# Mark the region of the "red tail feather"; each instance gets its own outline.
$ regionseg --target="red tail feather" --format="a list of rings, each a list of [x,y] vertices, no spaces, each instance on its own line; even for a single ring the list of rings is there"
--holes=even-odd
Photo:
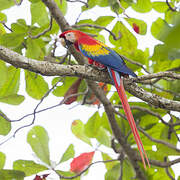
[[[145,160],[146,159],[148,165],[150,168],[150,165],[145,151],[141,140],[135,123],[130,107],[128,103],[128,101],[125,92],[123,84],[123,80],[122,80],[117,72],[111,69],[112,77],[115,84],[115,86],[119,95],[122,105],[126,115],[127,119],[129,123],[135,139],[136,143],[137,144],[144,167],[146,170],[146,165]],[[144,158],[145,155],[145,159]]]

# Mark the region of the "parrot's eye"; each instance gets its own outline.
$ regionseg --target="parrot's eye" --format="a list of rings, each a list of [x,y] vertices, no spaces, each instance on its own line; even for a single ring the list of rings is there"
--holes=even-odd
[[[70,33],[65,34],[65,39],[71,42],[72,43],[74,43],[76,39],[74,33],[70,32]]]

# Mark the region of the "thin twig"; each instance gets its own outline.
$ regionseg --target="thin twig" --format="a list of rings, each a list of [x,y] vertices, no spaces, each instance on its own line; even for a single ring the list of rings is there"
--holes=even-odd
[[[42,109],[38,111],[36,111],[36,114],[39,113],[52,109],[61,105],[64,104],[65,101],[69,98],[76,96],[85,95],[86,94],[86,90],[85,92],[83,92],[72,94],[63,99],[61,102],[55,105]],[[27,114],[19,119],[15,120],[10,120],[7,116],[0,112],[0,116],[1,116],[8,121],[13,123],[14,122],[22,121],[24,119],[35,114],[33,113],[35,112]]]
[[[36,111],[39,106],[43,101],[49,94],[57,85],[60,81],[60,78],[59,81],[58,81],[53,85],[51,89],[49,89],[41,99],[37,105],[36,106],[33,112],[33,118],[32,122],[26,125],[22,126],[15,131],[13,135],[14,138],[16,134],[19,130],[20,130],[24,128],[28,127],[34,124],[36,117]]]
[[[170,174],[169,169],[167,166],[165,169],[166,173],[171,180],[175,180],[175,178]],[[164,162],[167,162],[167,157],[164,157]]]
[[[158,118],[163,124],[168,125],[170,125],[165,121],[164,121],[160,114],[159,114],[148,109],[140,106],[136,106],[135,105],[131,106],[131,109],[137,109],[137,110],[145,112],[149,114]],[[120,108],[123,108],[122,105],[116,105],[113,107],[118,108],[116,107]]]
[[[143,133],[147,138],[154,142],[165,145],[166,146],[169,148],[170,148],[178,152],[180,152],[180,149],[177,148],[173,145],[165,141],[159,139],[155,139],[152,137],[147,133],[140,127],[138,126],[139,131]]]
[[[50,20],[50,22],[49,27],[42,32],[34,36],[33,37],[30,33],[29,36],[30,38],[35,39],[36,39],[50,31],[52,28],[53,17],[51,15]]]
[[[87,167],[82,171],[79,173],[75,175],[70,177],[64,176],[60,174],[59,174],[57,170],[54,170],[59,177],[61,180],[61,178],[64,179],[72,179],[76,178],[80,176],[85,172],[93,165],[99,163],[107,163],[117,161],[119,161],[119,159],[110,159],[112,160],[98,161],[94,162],[89,165],[87,166],[89,167]]]
[[[164,77],[162,78],[167,77],[173,79],[180,79],[180,74],[168,71],[164,72],[162,72],[151,74],[140,76],[139,76],[132,81],[136,82],[140,82],[146,80],[157,78],[161,78]]]
[[[12,29],[7,26],[4,20],[2,21],[0,21],[1,24],[3,24],[3,26],[11,32],[13,32]]]
[[[176,7],[173,8],[168,1],[169,0],[166,0],[166,4],[168,5],[169,9],[173,11],[174,13],[176,11]]]
[[[91,24],[81,24],[79,25],[74,25],[71,27],[76,28],[87,27],[101,29],[107,31],[111,36],[112,34],[112,36],[114,40],[117,40],[121,38],[121,33],[119,30],[119,34],[117,38],[116,35],[111,31],[105,27],[103,26]]]
[[[120,159],[120,176],[118,180],[123,180],[123,167],[124,157],[124,153],[122,151],[118,159]]]
[[[123,55],[120,55],[120,56],[132,64],[134,64],[142,68],[146,73],[150,74],[150,73],[144,66],[144,65],[138,62],[132,60]]]
[[[74,3],[78,2],[83,3],[86,7],[86,8],[90,7],[87,5],[89,4],[81,0],[65,0],[68,2],[73,2],[71,3],[76,2]]]
[[[23,0],[20,0],[19,4],[16,0],[14,0],[14,3],[18,6],[20,6],[22,4]]]
[[[173,94],[175,96],[180,96],[180,93],[174,92],[173,91],[164,89],[154,84],[151,86],[155,87],[155,88],[160,90],[166,92]]]
[[[33,121],[32,119],[31,123],[28,124],[20,127],[17,129],[15,131],[12,136],[11,136],[6,140],[0,143],[0,145],[2,145],[11,139],[12,138],[16,136],[14,135],[16,135],[18,131],[22,129],[30,126],[34,124],[36,117],[36,115],[37,111],[36,111],[39,106],[48,95],[57,85],[59,83],[60,79],[59,80],[59,81],[53,85],[51,89],[49,89],[41,99],[37,105],[36,106],[32,114],[27,115],[22,118],[20,118],[21,120],[26,117],[30,115],[33,115]],[[19,120],[11,121],[9,120],[10,122],[21,121]]]
[[[178,158],[176,159],[171,161],[165,162],[161,162],[161,161],[149,159],[149,161],[151,165],[164,168],[169,167],[175,164],[180,163],[180,158]],[[139,155],[137,159],[138,160],[140,161],[141,159]]]
[[[124,12],[122,12],[127,18],[131,18],[125,13],[125,8],[121,5],[120,0],[116,0],[117,3],[122,10]]]

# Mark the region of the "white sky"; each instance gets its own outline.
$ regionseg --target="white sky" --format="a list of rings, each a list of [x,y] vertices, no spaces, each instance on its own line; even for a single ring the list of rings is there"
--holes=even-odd
[[[71,123],[76,119],[80,119],[85,123],[88,119],[97,109],[94,107],[79,106],[71,109],[75,104],[74,102],[72,105],[68,106],[63,105],[51,110],[41,113],[37,114],[35,124],[33,125],[40,125],[44,127],[48,132],[50,140],[49,144],[51,156],[51,161],[57,162],[60,160],[61,156],[69,145],[69,144],[73,143],[75,147],[76,156],[84,152],[89,152],[95,149],[79,140],[71,133]],[[26,142],[27,132],[33,127],[30,127],[19,131],[15,137],[0,147],[0,151],[4,152],[7,156],[6,163],[6,168],[11,168],[14,160],[22,159],[27,160],[34,160],[38,161],[35,157],[30,147]],[[0,103],[1,110],[7,114],[10,119],[17,119],[28,113],[31,113],[39,101],[37,101],[27,96],[24,102],[19,106],[11,106],[6,104]],[[24,18],[30,25],[30,18],[29,1],[24,1],[20,7],[14,7],[8,10],[8,25],[20,18]],[[88,175],[83,178],[81,178],[86,180],[99,179],[99,180],[104,179],[104,175],[105,169],[103,164],[96,164],[90,168]],[[148,23],[148,31],[150,31],[151,23],[157,19],[160,15],[154,11],[150,14],[140,14],[130,10],[126,12],[130,17],[135,17],[143,19]],[[105,12],[102,8],[97,8],[92,10],[81,15],[81,19],[89,18],[90,16],[94,21],[98,16],[107,15],[116,15],[109,10],[107,7]],[[68,22],[74,23],[80,11],[80,7],[81,3],[70,3],[68,12],[66,18]],[[142,49],[149,47],[152,54],[152,48],[157,41],[149,35],[144,37],[136,34],[136,36],[139,36],[139,47]],[[56,104],[62,100],[52,95],[51,95],[41,104],[39,109]],[[19,94],[25,94],[24,90],[25,88],[24,74],[22,71],[20,90]],[[22,123],[28,123],[32,120],[32,116],[19,123],[13,124],[13,131],[18,127],[22,126]],[[61,166],[61,170],[69,170],[69,165],[71,160]],[[94,160],[101,160],[100,152],[96,152]],[[113,152],[107,148],[103,147],[100,149],[113,155]],[[53,180],[59,179],[52,174],[48,176],[49,180]],[[7,138],[1,137],[0,136],[0,143]],[[57,52],[62,53],[62,48],[60,47]],[[176,174],[176,178],[180,173],[177,169]],[[47,77],[49,82],[53,78]],[[32,180],[32,177],[24,179],[28,180]],[[94,148],[96,147],[96,143],[94,143]],[[73,11],[71,9],[73,6]]]

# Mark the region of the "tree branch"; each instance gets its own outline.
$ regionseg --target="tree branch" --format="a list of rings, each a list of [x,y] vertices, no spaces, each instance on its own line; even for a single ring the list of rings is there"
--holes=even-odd
[[[144,134],[147,138],[154,142],[165,145],[166,146],[169,148],[170,148],[178,152],[180,152],[180,149],[177,148],[173,145],[168,142],[158,139],[155,139],[152,137],[142,129],[143,128],[138,127],[138,130]]]
[[[53,63],[45,61],[39,61],[27,58],[7,48],[0,46],[0,59],[1,59],[6,62],[11,64],[16,67],[26,69],[47,76],[74,76],[92,80],[95,81],[103,82],[112,84],[112,82],[110,78],[106,72],[98,70],[88,66],[74,65],[65,65]],[[173,72],[160,72],[160,73],[145,75],[135,78],[124,78],[124,85],[126,90],[133,95],[154,106],[169,110],[178,111],[180,111],[180,102],[178,101],[169,100],[165,98],[159,96],[146,91],[140,87],[135,84],[134,81],[144,80],[156,77],[167,77],[176,78],[176,79],[180,78],[180,74],[177,74]],[[86,60],[81,54],[77,52],[73,46],[72,45],[69,49],[70,51],[75,57],[78,61],[80,65],[87,61]]]
[[[36,39],[45,34],[52,29],[52,25],[53,21],[52,15],[50,18],[50,22],[49,27],[42,32],[34,36],[30,34],[29,35],[30,38],[35,39]]]
[[[84,170],[77,174],[73,176],[67,177],[69,176],[64,176],[59,173],[58,170],[54,170],[56,173],[60,178],[61,179],[72,179],[76,178],[80,176],[84,173],[93,165],[99,163],[107,163],[116,161],[120,161],[117,159],[110,159],[112,160],[98,161],[94,162],[87,166]]]
[[[120,39],[121,38],[121,34],[119,30],[119,34],[117,38],[116,35],[111,31],[105,27],[99,25],[89,24],[81,24],[79,25],[75,25],[71,26],[74,28],[87,27],[88,27],[100,29],[107,31],[111,36],[112,34],[113,39],[116,40]]]

